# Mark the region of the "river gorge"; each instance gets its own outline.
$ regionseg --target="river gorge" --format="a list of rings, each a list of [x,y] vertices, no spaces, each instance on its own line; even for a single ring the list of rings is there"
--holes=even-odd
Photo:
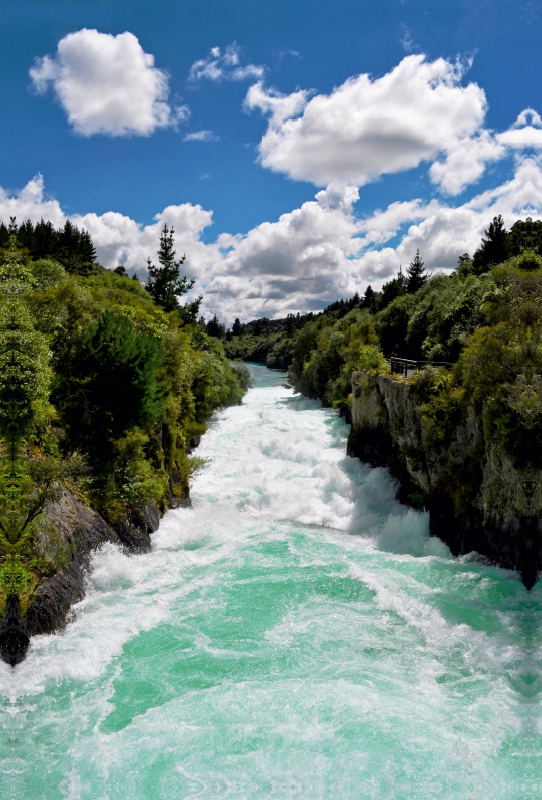
[[[152,539],[152,552],[129,556],[111,544],[94,554],[86,595],[62,633],[33,637],[26,661],[14,668],[0,662],[1,716],[0,797],[87,800],[153,800],[164,798],[400,798],[542,798],[540,718],[541,584],[528,591],[514,573],[488,565],[471,555],[454,558],[439,539],[428,535],[428,515],[400,505],[389,473],[345,455],[349,428],[336,413],[283,387],[286,374],[252,365],[256,384],[242,403],[216,414],[197,452],[207,463],[191,482],[192,507],[168,511]]]

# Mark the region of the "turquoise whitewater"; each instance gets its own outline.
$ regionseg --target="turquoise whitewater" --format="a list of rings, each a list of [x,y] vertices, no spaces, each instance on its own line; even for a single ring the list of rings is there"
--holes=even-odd
[[[1,797],[6,799],[155,800],[163,798],[419,798],[451,800],[542,797],[540,717],[541,584],[528,591],[513,572],[486,565],[470,556],[452,557],[442,541],[428,534],[428,514],[398,504],[389,472],[345,456],[348,427],[336,413],[283,387],[286,374],[251,365],[256,382],[241,404],[216,413],[197,453],[205,462],[191,482],[192,507],[168,511],[153,536],[151,552],[129,555],[111,542],[94,554],[85,598],[73,608],[72,620],[60,634],[34,636],[26,660],[14,668],[1,663]]]
[[[542,800],[542,103],[542,0],[17,0],[0,1],[0,628],[0,800]]]

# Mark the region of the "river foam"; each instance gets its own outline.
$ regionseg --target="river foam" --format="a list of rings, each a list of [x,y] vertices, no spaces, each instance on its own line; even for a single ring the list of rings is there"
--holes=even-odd
[[[507,798],[542,797],[542,779],[538,779],[540,662],[540,589],[528,593],[512,573],[488,567],[471,558],[454,559],[440,540],[428,535],[427,515],[399,506],[389,474],[344,456],[348,426],[333,412],[280,386],[285,376],[255,366],[258,383],[243,405],[217,413],[197,454],[210,460],[192,482],[193,507],[167,513],[147,555],[127,556],[111,545],[95,554],[86,597],[74,610],[73,619],[61,634],[34,638],[26,661],[13,670],[1,664],[2,749],[0,798],[95,799],[234,798]]]

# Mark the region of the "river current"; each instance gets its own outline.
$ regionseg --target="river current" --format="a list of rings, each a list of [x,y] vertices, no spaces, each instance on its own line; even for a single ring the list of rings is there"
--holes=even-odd
[[[186,798],[411,799],[542,798],[542,743],[540,735],[540,666],[542,594],[539,585],[528,593],[513,573],[485,565],[473,557],[453,558],[440,540],[428,537],[428,517],[398,504],[389,474],[345,456],[348,427],[335,413],[282,387],[285,375],[253,366],[257,383],[242,405],[217,413],[196,454],[209,460],[192,481],[193,508],[168,512],[147,555],[127,556],[111,545],[94,555],[87,595],[73,610],[73,619],[61,634],[34,638],[26,661],[14,669],[1,664],[0,799],[151,800]]]

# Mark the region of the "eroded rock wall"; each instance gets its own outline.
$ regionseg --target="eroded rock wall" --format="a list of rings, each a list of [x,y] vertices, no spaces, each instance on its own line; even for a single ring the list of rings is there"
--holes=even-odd
[[[159,527],[160,513],[156,505],[146,505],[137,510],[133,510],[113,528],[97,513],[64,488],[60,500],[47,506],[40,523],[36,551],[51,564],[52,575],[38,586],[34,601],[22,615],[17,597],[9,597],[4,615],[0,623],[0,657],[13,666],[24,659],[32,635],[56,632],[63,627],[69,615],[71,606],[84,598],[86,586],[86,576],[92,552],[110,541],[132,552],[147,552],[151,546],[150,536]]]
[[[443,539],[455,554],[463,554],[474,550],[501,566],[518,570],[526,586],[532,586],[542,566],[542,472],[526,469],[517,469],[507,455],[492,441],[486,439],[481,417],[472,406],[466,406],[443,441],[437,446],[420,410],[421,402],[416,385],[407,379],[359,372],[352,376],[352,426],[347,452],[374,466],[386,466],[397,477],[398,498],[429,510],[431,533]]]

